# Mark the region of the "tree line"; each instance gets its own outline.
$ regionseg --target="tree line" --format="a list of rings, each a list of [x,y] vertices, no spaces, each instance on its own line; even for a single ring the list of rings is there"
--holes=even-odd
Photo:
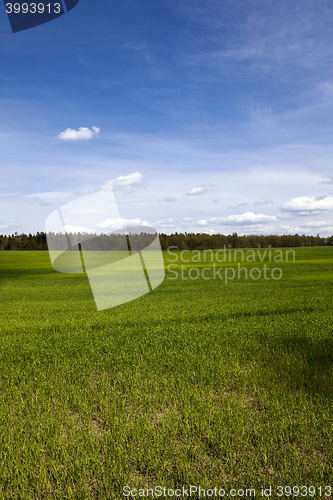
[[[177,233],[169,235],[163,233],[159,234],[162,249],[165,250],[172,246],[180,250],[196,250],[230,248],[267,248],[315,246],[320,246],[333,245],[333,236],[325,237],[304,235],[256,235],[240,236],[235,232],[228,235],[219,234],[193,233]],[[48,250],[46,232],[38,232],[35,234],[24,234],[0,235],[0,251],[12,251],[35,250],[39,251]],[[86,241],[85,246],[87,250],[108,250],[117,248],[121,245],[127,248],[124,244],[124,236],[114,235],[92,235],[91,240]],[[79,233],[67,235],[68,241],[75,241],[80,242],[83,236]],[[142,232],[140,241],[148,244],[152,241],[152,236]],[[53,235],[53,241],[59,241],[59,249],[62,249],[63,241],[63,235]],[[78,248],[74,244],[73,249]]]

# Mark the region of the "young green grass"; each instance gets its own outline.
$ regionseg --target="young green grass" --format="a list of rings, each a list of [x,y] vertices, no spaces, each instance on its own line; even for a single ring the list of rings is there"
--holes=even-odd
[[[262,487],[272,486],[272,497],[277,486],[333,486],[333,449],[332,416],[333,382],[332,359],[333,254],[331,247],[295,248],[295,262],[270,262],[266,249],[259,249],[255,263],[243,262],[239,253],[236,262],[218,262],[219,256],[194,252],[182,255],[190,262],[182,262],[180,252],[164,253],[167,279],[150,294],[112,309],[97,312],[87,277],[83,275],[59,274],[52,269],[47,252],[0,252],[0,289],[1,311],[0,336],[0,499],[122,499],[125,484],[132,489],[160,486],[168,488],[196,485],[205,488],[256,488],[258,497]],[[243,267],[282,268],[282,279],[245,279],[245,272],[235,280],[203,279],[202,270],[207,267],[206,276],[213,276],[213,265],[223,270],[234,267],[237,275],[237,262]],[[199,270],[199,279],[189,279],[188,273],[193,266]],[[181,279],[181,265],[187,279]]]

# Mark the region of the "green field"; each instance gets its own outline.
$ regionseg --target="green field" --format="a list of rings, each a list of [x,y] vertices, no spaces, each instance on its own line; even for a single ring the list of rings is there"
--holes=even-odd
[[[205,488],[256,488],[258,497],[260,487],[277,486],[333,486],[333,311],[333,247],[296,248],[296,261],[277,263],[267,261],[241,264],[249,267],[280,267],[283,273],[281,280],[249,279],[203,279],[201,269],[213,267],[211,260],[182,264],[200,269],[199,279],[174,279],[176,266],[167,272],[167,279],[150,294],[112,309],[97,312],[87,277],[83,275],[59,274],[52,269],[47,252],[0,252],[0,283],[1,311],[0,334],[1,361],[0,378],[0,499],[122,499],[125,484],[136,489],[159,486],[170,488],[195,485]],[[214,262],[220,267],[232,267],[238,264]],[[166,266],[176,259],[165,253]],[[185,256],[197,260],[198,253]]]

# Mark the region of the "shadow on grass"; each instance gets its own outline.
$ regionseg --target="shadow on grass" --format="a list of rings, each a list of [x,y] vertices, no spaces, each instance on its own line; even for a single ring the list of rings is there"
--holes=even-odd
[[[300,391],[306,392],[310,396],[314,398],[321,397],[332,400],[333,398],[333,340],[328,338],[322,339],[314,339],[310,337],[302,337],[290,336],[278,339],[272,338],[262,337],[262,348],[258,354],[262,368],[261,372],[265,379],[273,385],[278,386],[284,391],[296,393]]]
[[[301,313],[299,312],[306,313],[312,312],[315,310],[311,307],[305,307],[301,309],[296,307],[294,308],[286,307],[278,309],[268,310],[260,309],[262,310],[251,311],[245,312],[241,311],[234,313],[229,314],[226,316],[233,318],[242,318],[258,316],[272,316],[276,317],[278,315],[290,314],[295,313]]]
[[[29,268],[14,268],[12,267],[8,269],[1,269],[0,274],[0,281],[6,281],[10,279],[18,279],[31,278],[40,279],[41,277],[45,277],[52,278],[59,275],[52,267],[48,268],[37,268],[33,267]]]

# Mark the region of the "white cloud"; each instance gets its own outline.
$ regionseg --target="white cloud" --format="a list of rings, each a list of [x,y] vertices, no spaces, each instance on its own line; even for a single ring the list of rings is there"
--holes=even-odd
[[[190,191],[186,193],[186,197],[187,196],[199,195],[207,193],[209,191],[204,187],[197,187],[190,190]]]
[[[100,132],[99,128],[93,126],[91,131],[89,128],[85,127],[80,127],[79,130],[70,129],[70,128],[66,129],[65,131],[60,133],[57,137],[59,139],[65,141],[70,141],[87,140],[91,139],[95,136]]]
[[[106,181],[104,185],[101,186],[101,188],[106,190],[110,189],[117,190],[125,190],[130,189],[136,186],[140,185],[143,178],[143,175],[139,172],[135,172],[122,177],[122,175],[115,179]]]
[[[164,201],[169,202],[175,202],[176,200],[177,199],[170,196],[165,196],[164,199]]]
[[[297,212],[301,215],[306,215],[315,213],[319,213],[323,211],[333,210],[333,196],[316,197],[299,197],[287,202],[282,205],[282,210],[289,212]]]
[[[270,216],[262,214],[255,214],[252,212],[247,212],[247,213],[231,215],[222,217],[215,218],[211,218],[207,220],[202,220],[198,221],[198,225],[203,226],[214,224],[248,224],[260,222],[277,221],[277,216]]]
[[[149,226],[149,223],[138,218],[134,219],[130,219],[118,218],[114,219],[110,218],[98,224],[96,224],[96,227],[102,229],[106,229],[115,230],[122,229],[127,226]]]

